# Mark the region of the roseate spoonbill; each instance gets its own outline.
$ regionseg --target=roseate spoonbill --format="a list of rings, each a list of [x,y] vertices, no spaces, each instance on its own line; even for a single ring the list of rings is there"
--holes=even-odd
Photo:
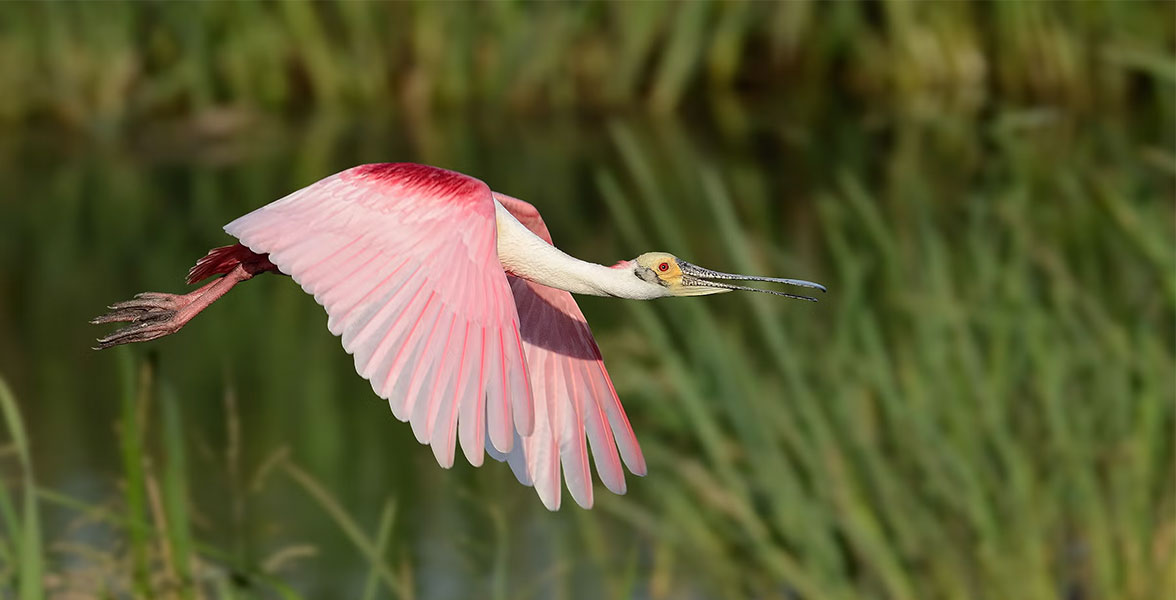
[[[218,274],[223,276],[187,294],[144,293],[115,305],[92,323],[130,322],[97,342],[97,349],[154,339],[174,333],[237,284],[265,271],[288,274],[328,312],[327,326],[354,358],[355,367],[401,421],[409,421],[419,442],[430,445],[442,468],[453,465],[456,440],[471,465],[481,466],[484,448],[496,460],[506,460],[521,483],[533,485],[546,508],[557,510],[561,499],[561,470],[573,499],[587,509],[594,503],[586,438],[601,482],[617,495],[627,491],[621,461],[637,476],[647,473],[644,458],[608,375],[596,343],[571,293],[636,299],[704,295],[743,289],[814,301],[809,297],[731,284],[732,279],[771,282],[824,290],[824,286],[806,281],[721,273],[696,266],[667,253],[651,252],[609,267],[578,260],[556,249],[536,208],[523,201],[491,191],[485,183],[463,174],[418,164],[364,164],[335,174],[235,220],[223,228],[240,243],[212,250],[187,273],[189,285]]]

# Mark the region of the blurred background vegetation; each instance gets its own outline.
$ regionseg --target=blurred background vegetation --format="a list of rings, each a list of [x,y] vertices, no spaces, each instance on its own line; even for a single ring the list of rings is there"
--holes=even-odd
[[[732,1],[669,3],[3,3],[0,11],[0,379],[0,597],[727,598],[1159,598],[1176,587],[1176,210],[1176,4],[1168,2],[837,3]],[[239,215],[354,163],[398,160],[424,162],[469,173],[540,208],[561,248],[605,264],[657,248],[718,269],[807,278],[831,288],[818,306],[738,295],[651,303],[581,300],[650,462],[650,476],[631,480],[627,497],[598,494],[596,510],[550,513],[500,465],[442,471],[356,374],[317,305],[283,277],[260,278],[218,303],[177,336],[144,346],[95,354],[87,319],[138,290],[180,291],[185,270],[208,248],[228,242],[219,227]]]

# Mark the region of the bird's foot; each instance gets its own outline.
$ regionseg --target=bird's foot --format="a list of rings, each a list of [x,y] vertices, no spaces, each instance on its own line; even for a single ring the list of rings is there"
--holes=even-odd
[[[110,306],[110,312],[90,320],[93,325],[117,322],[127,322],[132,323],[98,340],[95,349],[103,349],[122,344],[149,341],[177,332],[196,315],[225,294],[238,283],[252,278],[255,274],[269,270],[265,265],[268,261],[264,264],[255,261],[248,264],[239,263],[223,276],[190,293],[181,295],[175,294],[148,292],[138,294],[131,300],[116,303]]]
[[[116,303],[108,307],[110,312],[92,319],[89,323],[96,324],[127,322],[131,324],[97,340],[96,349],[104,349],[122,344],[149,341],[178,332],[193,314],[181,310],[194,302],[203,290],[184,295],[149,292],[140,293],[131,300]]]

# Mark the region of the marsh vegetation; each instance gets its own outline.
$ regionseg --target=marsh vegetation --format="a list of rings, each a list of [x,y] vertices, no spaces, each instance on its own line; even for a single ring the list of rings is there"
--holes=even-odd
[[[1153,598],[1176,585],[1176,378],[1176,64],[1171,3],[816,4],[788,3],[587,4],[10,4],[0,7],[0,114],[9,132],[0,141],[0,415],[0,598],[76,597],[711,598]],[[580,300],[650,463],[649,477],[631,480],[626,497],[598,494],[596,510],[550,513],[498,463],[443,471],[355,374],[318,305],[284,277],[261,277],[229,295],[178,334],[150,345],[94,354],[88,320],[110,302],[142,290],[181,291],[186,270],[206,249],[228,242],[219,227],[237,216],[349,165],[392,160],[424,162],[466,172],[540,208],[557,244],[574,255],[604,263],[658,248],[715,268],[817,280],[831,289],[817,306],[738,295],[642,303],[593,298]]]

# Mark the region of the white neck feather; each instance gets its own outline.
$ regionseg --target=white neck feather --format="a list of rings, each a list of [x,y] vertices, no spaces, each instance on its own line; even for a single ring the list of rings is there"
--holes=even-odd
[[[495,199],[499,259],[504,269],[509,273],[536,283],[578,294],[620,297],[634,299],[649,299],[667,295],[662,286],[650,283],[638,278],[632,268],[612,268],[580,260],[570,256],[544,241],[529,230]]]

